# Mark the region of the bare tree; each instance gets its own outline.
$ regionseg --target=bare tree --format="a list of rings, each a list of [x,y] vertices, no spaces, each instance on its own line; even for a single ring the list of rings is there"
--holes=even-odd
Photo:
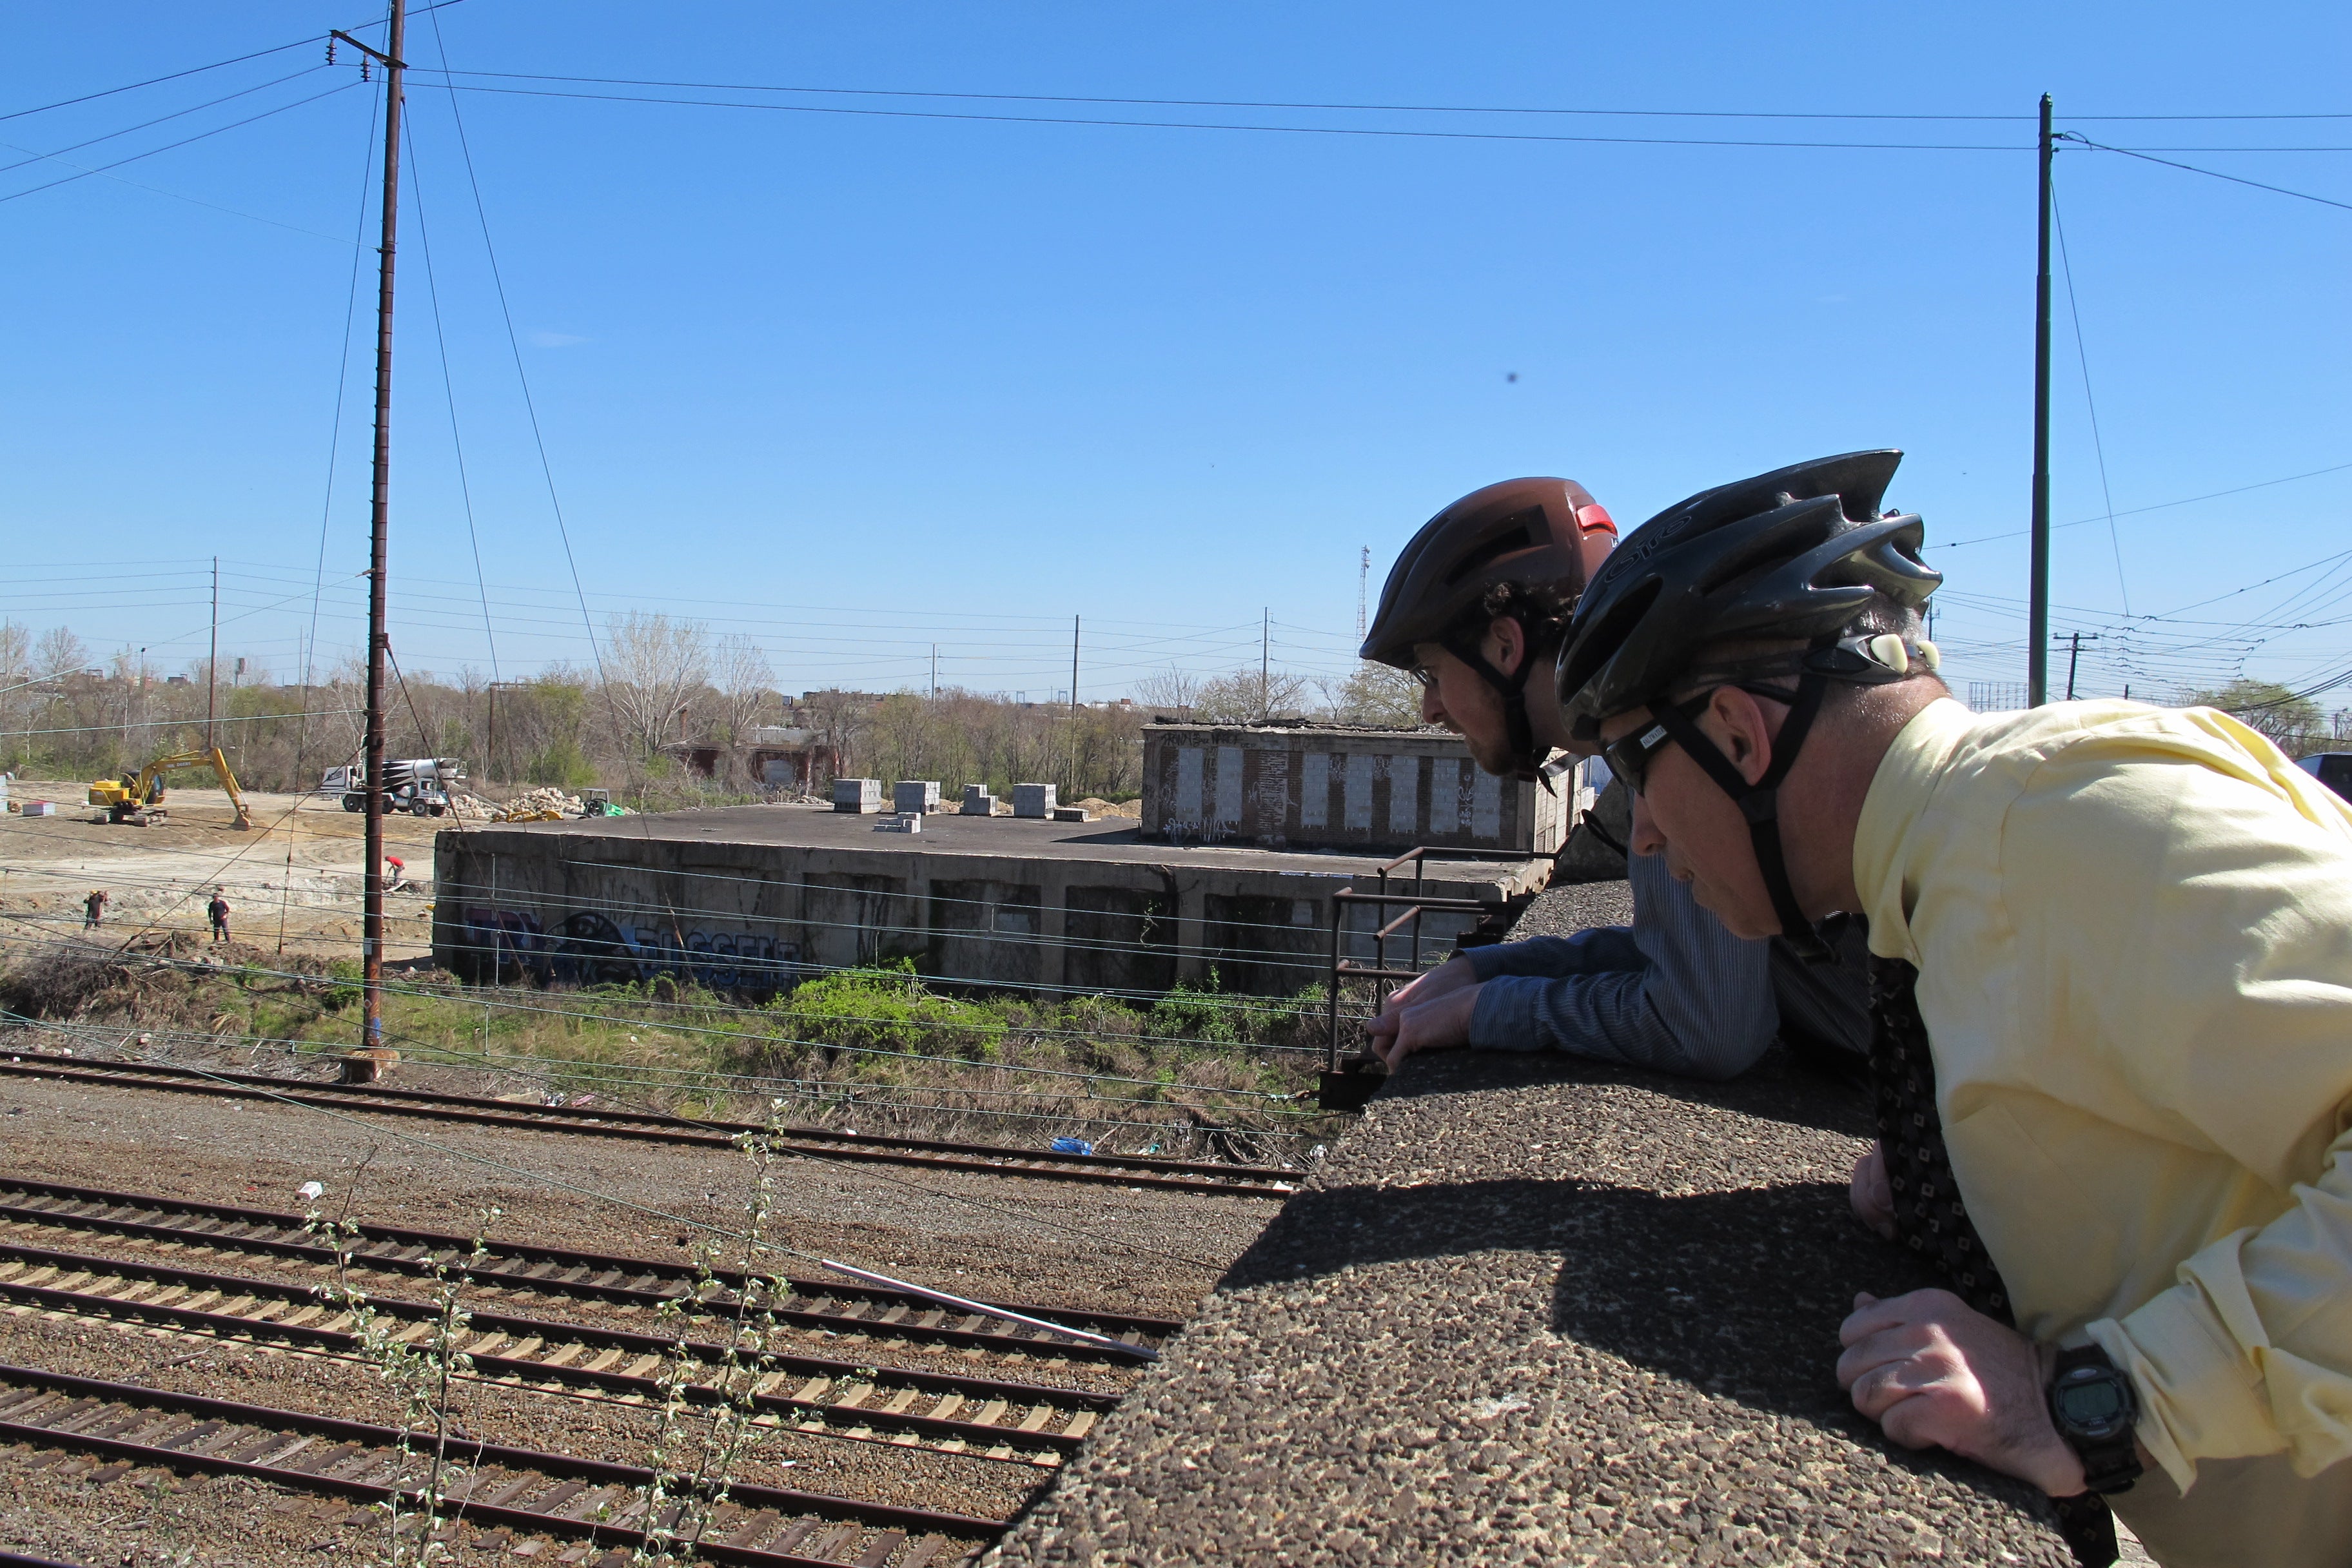
[[[67,627],[59,625],[42,634],[36,647],[32,666],[34,673],[44,679],[52,679],[90,667],[93,659],[86,645]]]
[[[1325,679],[1318,681],[1329,718],[1339,723],[1387,728],[1416,728],[1422,726],[1422,688],[1409,674],[1388,666],[1364,660],[1344,679]]]
[[[1133,690],[1139,705],[1177,719],[1189,718],[1193,708],[1199,703],[1204,682],[1201,677],[1171,666],[1167,670],[1148,675],[1136,682]]]
[[[1195,717],[1213,723],[1231,724],[1255,721],[1297,712],[1310,687],[1305,677],[1279,669],[1263,671],[1256,666],[1244,666],[1202,685],[1195,704]]]
[[[630,611],[609,621],[604,661],[605,693],[617,740],[626,752],[640,758],[656,754],[670,736],[672,722],[708,679],[709,662],[705,623],[672,620],[665,615]]]
[[[721,701],[721,713],[729,742],[739,746],[749,741],[769,702],[774,681],[773,668],[758,643],[746,635],[731,633],[721,636],[717,646],[717,685]]]
[[[15,685],[27,679],[30,672],[31,641],[27,628],[10,619],[0,623],[0,685]]]

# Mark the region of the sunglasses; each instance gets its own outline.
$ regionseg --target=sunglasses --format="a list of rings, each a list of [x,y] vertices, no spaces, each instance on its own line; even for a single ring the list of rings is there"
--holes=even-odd
[[[1600,754],[1613,775],[1625,781],[1630,791],[1637,795],[1645,793],[1647,769],[1654,756],[1675,742],[1665,725],[1654,719],[1650,723],[1602,747]],[[1708,691],[1673,705],[1684,717],[1695,719],[1710,702],[1713,693]]]

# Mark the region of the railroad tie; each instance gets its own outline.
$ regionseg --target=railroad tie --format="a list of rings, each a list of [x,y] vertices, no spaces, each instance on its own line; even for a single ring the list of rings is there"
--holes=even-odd
[[[765,1510],[751,1512],[747,1519],[724,1538],[724,1544],[730,1547],[748,1549],[772,1534],[782,1522],[782,1516]]]
[[[906,1538],[902,1533],[895,1531],[884,1531],[866,1546],[856,1561],[855,1568],[884,1568],[893,1552]]]

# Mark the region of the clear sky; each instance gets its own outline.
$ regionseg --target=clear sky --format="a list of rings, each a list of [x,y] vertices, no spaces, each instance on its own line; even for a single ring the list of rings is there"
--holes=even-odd
[[[451,392],[501,674],[589,654],[452,119],[462,125],[589,610],[660,609],[760,637],[784,688],[920,684],[938,644],[942,680],[1040,695],[1066,686],[1070,616],[1087,618],[1085,694],[1108,696],[1150,668],[1255,663],[1265,610],[1280,663],[1336,673],[1352,652],[1360,547],[1373,552],[1372,593],[1412,528],[1456,494],[1516,473],[1575,476],[1629,525],[1696,489],[1811,455],[1889,444],[1910,453],[1891,499],[1925,514],[1951,582],[1937,629],[1965,680],[2022,680],[2037,96],[2055,93],[2062,129],[2201,167],[2352,204],[2352,13],[2340,4],[2032,5],[723,5],[462,0],[412,23],[410,62],[493,75],[412,78],[394,435],[394,637],[410,668],[491,665],[452,435]],[[20,0],[0,18],[0,613],[177,666],[203,652],[206,557],[224,558],[226,652],[292,671],[326,521],[322,654],[359,647],[373,293],[373,86],[321,58],[325,30],[372,23],[362,5],[108,6]],[[2352,210],[2073,147],[2057,166],[2073,284],[2057,281],[2054,518],[2054,590],[2059,630],[2084,629],[2084,690],[2156,692],[2241,671],[2305,684],[2352,664],[2339,616],[2352,559],[2253,587],[2350,547]],[[297,41],[287,52],[48,112],[36,106]],[[35,186],[323,92],[328,96],[93,176]],[[1706,111],[1717,117],[1256,107],[1272,105]],[[331,507],[326,496],[347,320],[357,298]],[[74,152],[76,144],[250,89],[245,95]],[[1893,142],[1866,150],[1658,142]],[[1737,115],[1996,116],[1953,120],[1730,118]],[[1066,121],[1319,128],[1291,132]],[[719,91],[544,79],[720,84]]]

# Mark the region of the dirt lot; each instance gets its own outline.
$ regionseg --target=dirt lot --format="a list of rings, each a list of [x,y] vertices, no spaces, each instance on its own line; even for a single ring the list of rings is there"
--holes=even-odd
[[[231,931],[241,941],[278,950],[300,951],[332,958],[357,956],[363,851],[362,817],[343,811],[335,796],[247,793],[255,828],[237,831],[224,791],[175,787],[167,794],[168,822],[147,827],[106,823],[85,801],[87,783],[18,779],[11,786],[12,801],[54,800],[60,808],[54,816],[0,816],[0,942],[80,930],[84,898],[94,889],[109,893],[103,928],[127,938],[142,931],[205,933],[205,905],[216,886],[231,904]],[[403,859],[416,882],[388,900],[386,957],[394,960],[425,956],[429,950],[433,835],[452,818],[386,817],[386,852]]]

